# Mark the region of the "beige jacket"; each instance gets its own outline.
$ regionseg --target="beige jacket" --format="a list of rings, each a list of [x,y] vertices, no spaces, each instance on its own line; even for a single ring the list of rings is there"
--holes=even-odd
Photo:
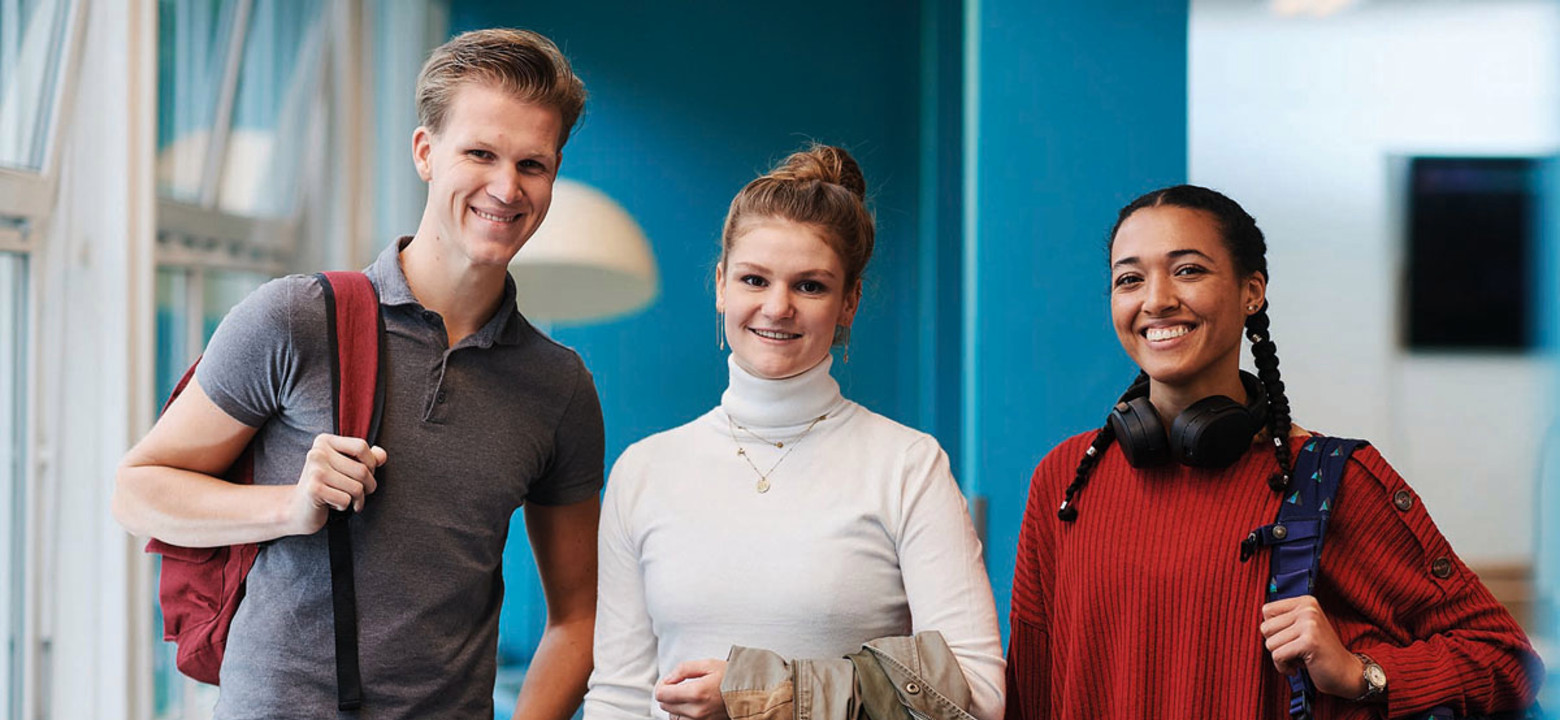
[[[788,660],[771,651],[736,646],[731,650],[721,689],[730,720],[856,720],[869,703],[864,695],[877,683],[885,692],[884,679],[892,685],[893,695],[900,706],[897,715],[935,720],[972,720],[970,690],[956,659],[940,632],[930,631],[910,636],[885,637],[866,643],[856,662],[876,662],[864,666],[864,678],[857,678],[857,666],[850,658]]]

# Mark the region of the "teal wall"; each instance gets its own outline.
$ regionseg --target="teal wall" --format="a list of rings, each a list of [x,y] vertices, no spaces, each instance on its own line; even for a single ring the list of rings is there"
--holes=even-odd
[[[609,464],[630,441],[692,419],[716,403],[725,382],[724,355],[715,350],[712,275],[721,221],[730,198],[747,181],[807,138],[846,145],[862,160],[881,230],[848,365],[835,367],[848,396],[888,416],[938,435],[968,491],[989,500],[987,557],[1004,619],[1019,522],[1032,468],[1045,451],[1068,435],[1095,426],[1132,373],[1108,326],[1104,240],[1117,208],[1145,189],[1185,180],[1187,4],[1141,0],[1097,2],[802,2],[781,5],[704,2],[654,7],[618,1],[590,5],[453,2],[451,32],[490,26],[528,27],[553,37],[577,65],[592,95],[584,123],[566,149],[562,173],[605,190],[639,220],[651,240],[662,275],[661,296],[643,313],[597,325],[553,328],[555,337],[579,350],[595,373],[606,416]],[[523,658],[534,644],[543,612],[526,545],[516,541],[507,554],[502,653]]]
[[[966,317],[970,319],[966,342],[966,458],[962,473],[989,502],[987,562],[1005,619],[1016,544],[1031,472],[1040,458],[1065,437],[1101,425],[1110,404],[1136,372],[1117,343],[1109,323],[1105,239],[1119,208],[1146,190],[1184,181],[1186,175],[1188,7],[1183,1],[1111,0],[1083,3],[983,0],[972,11],[973,138],[973,247],[968,249]]]

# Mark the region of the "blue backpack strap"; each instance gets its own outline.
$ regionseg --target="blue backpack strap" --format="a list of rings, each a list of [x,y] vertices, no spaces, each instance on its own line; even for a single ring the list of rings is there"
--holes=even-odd
[[[1240,558],[1246,562],[1260,546],[1273,546],[1271,573],[1266,589],[1267,602],[1312,594],[1319,574],[1319,563],[1326,528],[1347,461],[1357,448],[1368,443],[1358,440],[1317,436],[1307,440],[1297,458],[1290,484],[1283,499],[1275,522],[1255,529],[1241,545]],[[1308,720],[1314,717],[1315,688],[1303,667],[1297,674],[1288,677],[1291,689],[1290,716],[1295,720]]]

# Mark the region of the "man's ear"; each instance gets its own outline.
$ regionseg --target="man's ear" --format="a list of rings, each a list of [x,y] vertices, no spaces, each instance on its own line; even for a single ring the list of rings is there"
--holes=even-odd
[[[432,178],[431,161],[431,146],[433,139],[432,133],[426,127],[420,126],[413,133],[413,160],[419,176],[424,182],[430,182]]]

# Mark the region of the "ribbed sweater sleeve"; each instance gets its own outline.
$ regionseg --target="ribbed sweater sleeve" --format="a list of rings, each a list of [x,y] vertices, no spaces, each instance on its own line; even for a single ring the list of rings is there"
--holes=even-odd
[[[1338,511],[1329,529],[1322,556],[1323,584],[1319,593],[1347,648],[1364,653],[1383,666],[1388,678],[1387,709],[1390,717],[1420,712],[1444,704],[1461,715],[1477,715],[1531,704],[1541,672],[1540,662],[1517,623],[1451,549],[1419,497],[1373,447],[1355,453],[1339,490]]]

